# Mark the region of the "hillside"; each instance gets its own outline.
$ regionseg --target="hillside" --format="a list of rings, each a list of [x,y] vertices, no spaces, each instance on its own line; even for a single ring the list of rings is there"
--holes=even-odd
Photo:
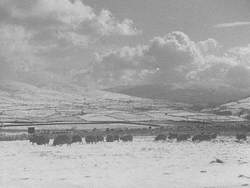
[[[174,103],[167,100],[159,99],[145,99],[106,91],[94,90],[87,90],[79,86],[56,83],[51,84],[45,87],[38,87],[25,83],[8,81],[0,82],[0,120],[4,122],[9,121],[26,121],[53,122],[57,121],[62,122],[78,122],[101,121],[129,121],[152,122],[157,122],[162,125],[166,125],[165,121],[242,121],[242,118],[231,116],[220,116],[207,113],[201,113],[191,110],[192,105],[181,103]]]
[[[200,86],[195,85],[191,85],[183,87],[177,87],[173,85],[137,85],[139,86],[125,87],[127,86],[121,87],[123,86],[109,89],[109,91],[125,94],[138,97],[154,99],[164,99],[176,103],[181,103],[192,104],[198,108],[213,107],[223,104],[227,103],[230,101],[235,101],[243,98],[249,95],[250,91],[240,91],[237,89],[230,88],[225,86],[223,86],[216,88],[207,88]]]
[[[203,110],[203,112],[211,112],[220,115],[232,115],[242,117],[248,119],[250,119],[250,97],[247,98],[232,102],[221,105],[215,108]]]

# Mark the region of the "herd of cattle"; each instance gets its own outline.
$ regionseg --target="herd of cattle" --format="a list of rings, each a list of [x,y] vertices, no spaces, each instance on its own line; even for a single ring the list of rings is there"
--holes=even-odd
[[[132,142],[133,140],[133,136],[131,135],[125,135],[121,136],[117,135],[107,135],[105,139],[104,136],[98,135],[89,135],[85,137],[85,142],[88,144],[92,144],[100,142],[105,142],[103,141],[110,142],[119,141],[128,142]],[[79,135],[73,135],[73,136],[64,134],[66,135],[59,135],[54,138],[53,142],[53,146],[62,145],[66,144],[69,145],[73,143],[83,143],[82,137]],[[47,135],[41,134],[34,134],[29,136],[29,141],[33,144],[41,145],[45,145],[49,144],[50,140],[50,139]]]
[[[203,134],[205,133],[194,135],[193,138],[190,134],[183,134],[169,133],[169,135],[168,136],[163,134],[161,134],[155,137],[155,141],[165,140],[167,139],[171,140],[176,139],[178,141],[184,141],[190,139],[192,137],[192,141],[209,141],[213,139],[216,139],[217,138],[217,134],[213,133],[214,134]]]
[[[183,141],[187,140],[191,138],[191,139],[193,142],[210,141],[217,138],[218,135],[215,133],[207,134],[203,133],[192,136],[189,134],[183,134],[169,133],[169,135],[161,134],[155,137],[155,141],[163,141],[168,139],[171,140],[176,139],[178,141]],[[236,140],[239,141],[247,140],[247,135],[243,134],[237,134],[236,136]]]
[[[216,133],[208,134],[203,133],[192,136],[189,134],[183,134],[169,133],[168,135],[164,134],[160,134],[156,136],[154,140],[157,141],[173,140],[176,139],[176,141],[180,142],[181,141],[185,141],[191,139],[193,142],[210,141],[217,138],[217,134]],[[99,135],[89,135],[85,137],[85,142],[88,144],[92,144],[105,141],[108,142],[120,141],[127,142],[132,142],[133,140],[133,136],[129,134],[130,135],[122,135],[124,136],[116,135],[107,135],[106,137]],[[62,145],[66,144],[69,145],[73,143],[83,143],[83,138],[79,135],[70,135],[64,134],[66,135],[59,135],[54,138],[53,142],[53,146]],[[47,135],[43,134],[34,134],[29,136],[29,141],[33,144],[41,145],[45,145],[49,144],[50,140],[50,139]],[[236,137],[237,141],[246,140],[247,140],[247,136],[244,134],[237,134]]]

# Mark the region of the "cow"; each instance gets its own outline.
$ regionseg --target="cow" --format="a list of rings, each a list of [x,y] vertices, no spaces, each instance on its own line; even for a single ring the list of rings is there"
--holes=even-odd
[[[32,135],[29,139],[29,141],[33,144],[41,145],[45,145],[49,144],[50,139],[48,139],[50,138],[44,135]]]
[[[113,135],[114,141],[119,141],[120,140],[120,136],[118,135]]]
[[[175,133],[169,133],[168,138],[168,139],[173,140],[171,139],[176,139],[178,135]]]
[[[69,145],[72,143],[71,137],[68,135],[60,135],[56,136],[53,142],[53,146],[62,145],[66,144]]]
[[[167,136],[162,134],[160,134],[155,137],[155,141],[165,141],[167,138]]]
[[[247,140],[247,136],[246,135],[241,133],[242,134],[238,133],[236,136],[236,138],[238,141],[242,140],[246,141],[244,140]]]
[[[82,137],[79,135],[73,135],[72,138],[71,143],[82,143]]]
[[[97,137],[93,135],[89,135],[85,137],[85,142],[88,144],[92,143],[90,144],[92,144],[97,142],[96,138]]]
[[[120,141],[121,140],[125,142],[132,142],[133,140],[133,136],[131,135],[123,135],[125,136],[120,137]]]
[[[211,134],[207,134],[201,133],[203,134],[199,134],[192,137],[192,141],[211,141],[213,139],[217,138],[217,134],[215,133]]]
[[[181,135],[177,135],[177,141],[183,141],[188,140],[191,136],[188,134],[179,134]]]
[[[97,135],[96,138],[96,142],[103,142],[104,141],[104,137],[100,135]]]
[[[211,134],[210,135],[211,139],[216,139],[218,135],[215,133]]]
[[[106,142],[114,142],[114,136],[112,135],[107,135],[106,138]]]

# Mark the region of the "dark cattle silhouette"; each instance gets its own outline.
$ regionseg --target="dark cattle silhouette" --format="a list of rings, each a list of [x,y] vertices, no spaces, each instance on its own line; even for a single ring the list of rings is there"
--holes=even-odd
[[[53,142],[53,146],[62,145],[66,144],[70,145],[72,140],[71,139],[69,135],[59,135],[56,137],[55,138]]]
[[[119,141],[120,140],[120,136],[118,135],[113,135],[114,141]]]
[[[114,142],[114,136],[112,135],[107,135],[106,138],[106,142]]]
[[[28,127],[28,134],[34,134],[35,132],[35,127]]]
[[[82,143],[82,137],[79,135],[74,135],[73,134],[71,143]]]
[[[215,133],[211,134],[207,134],[201,133],[203,134],[199,134],[192,137],[192,141],[211,141],[212,139],[216,139],[217,138],[217,134]]]
[[[171,139],[176,139],[178,135],[175,133],[169,133],[168,138],[168,139],[173,140]]]
[[[29,140],[32,144],[43,145],[49,144],[50,139],[48,139],[50,138],[44,135],[32,135],[29,139]]]
[[[29,139],[29,140],[32,144],[43,145],[49,144],[49,137],[48,137],[44,135],[32,135]]]
[[[208,135],[202,134],[197,134],[199,135],[195,135],[192,137],[192,141],[210,141],[211,139],[212,138]]]
[[[125,135],[121,137],[120,136],[120,140],[124,141],[125,142],[129,142],[133,141],[133,136],[131,135]]]
[[[217,134],[215,133],[214,133],[210,135],[211,139],[216,139],[217,138]]]
[[[247,140],[247,136],[246,135],[241,133],[242,134],[238,133],[236,136],[236,139],[239,140]]]
[[[191,136],[188,134],[180,134],[178,135],[177,136],[177,141],[183,141],[188,140]]]
[[[92,144],[97,142],[96,138],[97,137],[93,135],[89,135],[85,137],[85,142],[88,144],[92,143],[90,144]]]
[[[37,142],[36,141],[35,136],[37,135],[33,135],[29,137],[29,141],[33,144]]]
[[[167,138],[167,136],[162,134],[160,134],[155,137],[155,141],[165,141]]]
[[[104,141],[104,137],[100,135],[99,135],[97,136],[96,137],[96,142],[103,142]]]

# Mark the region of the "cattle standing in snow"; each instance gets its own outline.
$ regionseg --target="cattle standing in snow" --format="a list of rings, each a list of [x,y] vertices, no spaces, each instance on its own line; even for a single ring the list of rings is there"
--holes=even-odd
[[[71,143],[82,143],[82,137],[79,135],[74,135],[73,134]]]
[[[237,133],[236,138],[238,141],[243,140],[247,140],[247,136],[244,134],[238,134]]]
[[[164,141],[168,138],[166,137],[168,136],[162,134],[158,135],[155,137],[155,141]]]
[[[96,137],[96,142],[103,142],[104,141],[104,137],[100,135],[99,135],[97,136]]]
[[[89,144],[92,143],[90,144],[96,143],[96,137],[93,135],[89,135],[85,137],[85,141],[88,145]]]
[[[201,134],[197,134],[199,135],[194,135],[192,138],[192,140],[193,142],[198,141],[210,141],[211,139],[209,135]]]
[[[49,137],[48,137],[44,135],[32,135],[29,139],[29,140],[32,144],[36,143],[34,144],[40,145],[44,145],[49,144]]]
[[[211,134],[207,134],[201,133],[203,134],[200,134],[193,136],[192,141],[211,141],[212,139],[216,139],[217,138],[217,134],[215,133]]]
[[[70,145],[71,143],[71,139],[69,135],[60,135],[56,137],[55,138],[53,142],[53,146],[62,145],[66,144]]]
[[[119,141],[120,139],[119,135],[113,135],[114,141]]]
[[[210,135],[211,140],[212,139],[216,139],[217,138],[217,134],[215,133],[211,134]]]
[[[175,133],[169,133],[168,138],[168,139],[173,140],[171,139],[176,139],[178,135]]]
[[[106,138],[106,142],[114,142],[114,136],[112,135],[107,135]]]
[[[125,142],[132,142],[133,140],[133,136],[131,135],[123,135],[125,136],[120,137],[120,141],[121,140]]]
[[[179,134],[181,135],[177,135],[177,141],[183,141],[188,140],[191,136],[188,134]]]

